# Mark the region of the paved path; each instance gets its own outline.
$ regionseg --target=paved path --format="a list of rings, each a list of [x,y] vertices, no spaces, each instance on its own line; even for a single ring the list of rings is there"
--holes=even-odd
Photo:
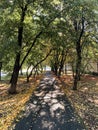
[[[60,89],[57,83],[56,82],[55,78],[52,76],[50,72],[47,72],[45,76],[41,81],[35,92],[33,93],[31,98],[27,105],[26,104],[26,109],[24,113],[24,115],[16,125],[14,129],[12,130],[85,130],[84,126],[79,121],[79,120],[78,116],[74,113],[74,109],[72,108],[70,103],[67,98],[64,94]]]

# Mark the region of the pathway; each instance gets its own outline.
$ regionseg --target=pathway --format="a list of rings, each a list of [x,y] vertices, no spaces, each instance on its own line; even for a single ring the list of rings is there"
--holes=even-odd
[[[64,94],[60,89],[57,82],[50,72],[47,72],[45,76],[41,81],[35,92],[32,95],[29,102],[28,103],[25,110],[24,115],[16,125],[14,129],[12,130],[85,130],[84,125],[79,122],[79,118],[75,113],[73,108],[72,108],[70,103],[67,98]]]

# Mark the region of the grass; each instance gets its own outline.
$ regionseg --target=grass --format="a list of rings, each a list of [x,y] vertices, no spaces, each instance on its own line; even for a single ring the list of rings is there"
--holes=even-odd
[[[41,76],[40,76],[36,77],[36,79],[34,78],[31,79],[29,83],[24,82],[26,81],[26,79],[22,77],[23,78],[19,78],[18,85],[17,84],[17,89],[18,93],[15,95],[9,95],[7,92],[8,87],[9,89],[9,85],[7,81],[6,82],[4,81],[0,82],[0,130],[8,130],[9,126],[10,127],[14,120],[20,112],[20,111],[24,110],[25,105],[26,103],[29,99],[32,93],[35,89],[36,87],[39,83]]]

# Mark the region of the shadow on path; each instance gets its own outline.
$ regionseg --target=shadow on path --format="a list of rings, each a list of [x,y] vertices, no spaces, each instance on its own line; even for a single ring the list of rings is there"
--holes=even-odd
[[[79,120],[78,116],[74,113],[74,109],[72,108],[70,103],[67,98],[62,91],[61,91],[59,86],[55,79],[50,72],[47,72],[45,76],[41,81],[35,92],[32,95],[29,102],[28,103],[25,110],[24,115],[16,125],[14,129],[12,130],[85,130],[84,126],[79,121]]]

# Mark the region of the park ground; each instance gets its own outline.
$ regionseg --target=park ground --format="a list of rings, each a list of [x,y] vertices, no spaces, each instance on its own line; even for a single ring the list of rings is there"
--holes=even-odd
[[[72,86],[73,80],[71,75],[64,75],[59,79],[57,78],[59,85],[67,96],[72,105],[78,114],[84,122],[88,129],[89,130],[97,130],[98,128],[98,76],[85,75],[81,80],[79,83],[77,91],[73,91],[72,88]],[[29,99],[32,93],[36,88],[36,86],[40,83],[40,79],[44,76],[42,75],[40,76],[35,77],[37,78],[32,78],[30,81],[30,83],[26,83],[26,79],[22,77],[23,78],[19,78],[18,85],[17,86],[18,93],[15,95],[9,95],[7,92],[8,87],[9,89],[9,85],[8,81],[1,81],[0,84],[0,130],[8,130],[14,120],[18,120],[17,115],[19,116],[20,111],[23,111],[26,103]],[[20,115],[21,117],[21,114]]]

